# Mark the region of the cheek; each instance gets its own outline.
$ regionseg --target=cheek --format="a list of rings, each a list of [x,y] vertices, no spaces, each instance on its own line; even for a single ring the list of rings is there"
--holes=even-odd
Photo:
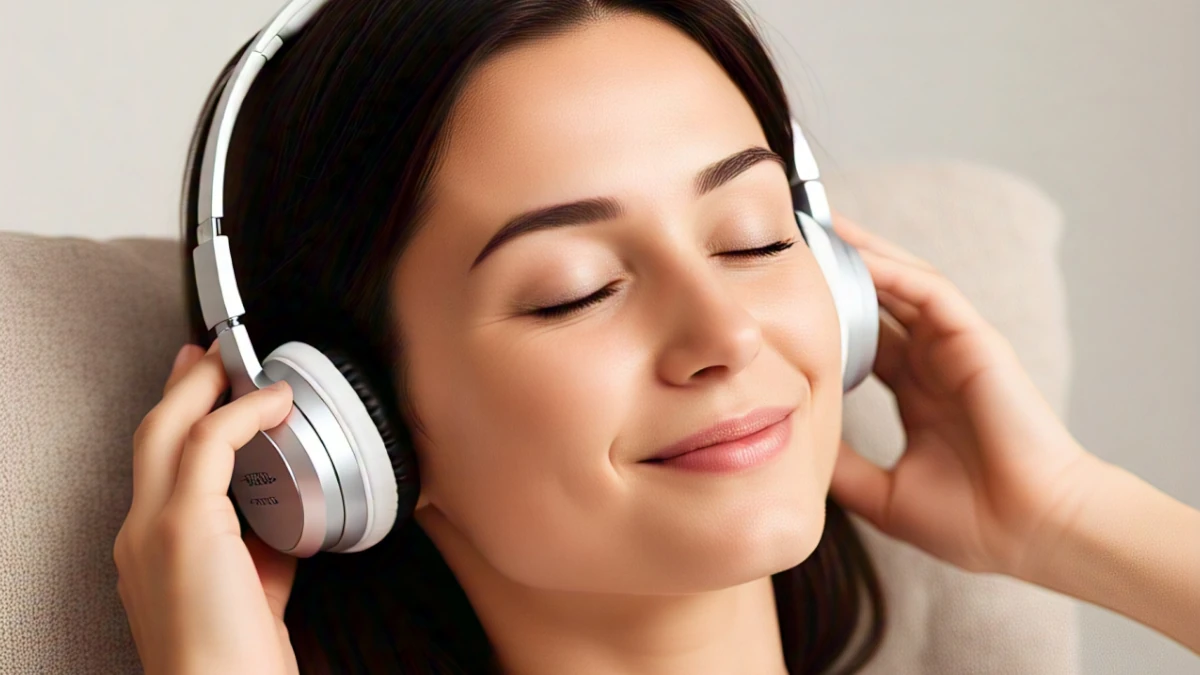
[[[834,389],[840,398],[841,392],[841,344],[839,320],[831,291],[815,260],[809,257],[788,270],[788,274],[781,277],[778,286],[770,296],[771,300],[760,308],[760,320],[765,340],[771,343],[786,361],[809,378],[815,389],[824,390]]]
[[[512,337],[515,331],[458,331],[459,339],[437,340],[428,351],[413,343],[412,393],[421,403],[421,415],[429,435],[420,458],[423,487],[436,507],[493,566],[511,578],[545,585],[558,570],[580,568],[567,560],[595,558],[593,533],[621,493],[619,478],[612,466],[609,450],[629,412],[633,371],[628,349],[609,343],[588,344],[585,331],[572,331],[570,341],[555,340],[551,333],[525,335],[517,342]]]
[[[797,266],[787,284],[791,291],[779,294],[780,301],[773,303],[766,314],[771,318],[763,323],[764,337],[778,349],[783,359],[808,378],[810,386],[812,413],[805,422],[811,436],[814,468],[821,480],[816,487],[827,489],[841,434],[843,393],[842,387],[840,326],[832,294],[815,260],[809,259],[807,264]]]

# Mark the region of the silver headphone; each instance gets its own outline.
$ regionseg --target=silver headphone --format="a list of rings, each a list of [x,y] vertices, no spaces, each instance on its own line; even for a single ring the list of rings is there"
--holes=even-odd
[[[415,455],[392,413],[382,409],[363,373],[341,353],[294,341],[279,345],[261,364],[240,318],[246,313],[236,284],[227,235],[222,234],[225,171],[229,145],[237,115],[249,88],[268,60],[325,4],[326,0],[290,0],[253,40],[229,75],[214,112],[202,159],[196,220],[198,245],[193,252],[196,283],[205,325],[215,333],[230,386],[230,400],[286,379],[293,391],[293,408],[281,425],[261,433],[237,452],[231,486],[238,507],[255,533],[269,546],[300,558],[322,551],[357,552],[379,543],[397,524],[411,517],[419,492]],[[873,281],[857,252],[833,232],[829,206],[812,153],[798,125],[792,121],[797,171],[791,182],[798,225],[831,288],[840,323],[844,392],[856,387],[871,372],[876,352],[879,315]]]

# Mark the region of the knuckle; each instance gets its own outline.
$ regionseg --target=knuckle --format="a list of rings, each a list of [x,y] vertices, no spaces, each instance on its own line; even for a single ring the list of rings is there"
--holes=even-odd
[[[931,271],[932,279],[935,286],[938,291],[943,294],[949,294],[958,293],[958,288],[949,278],[935,271]]]
[[[114,539],[112,550],[112,557],[114,565],[120,574],[121,571],[128,571],[131,567],[135,565],[136,553],[136,547],[133,535],[130,530],[128,523],[125,523]]]
[[[164,512],[156,522],[151,535],[156,551],[170,559],[180,556],[186,544],[188,528],[186,520],[178,510],[172,510],[168,512]]]
[[[915,258],[914,262],[916,266],[922,269],[931,275],[940,279],[944,279],[945,277],[937,267],[928,261],[922,258]]]
[[[186,439],[187,443],[191,445],[202,445],[210,443],[216,433],[216,428],[213,417],[207,416],[192,425],[189,430]]]
[[[118,531],[113,541],[113,551],[114,559],[119,557],[122,558],[126,557],[129,549],[130,529],[128,516]]]
[[[126,550],[125,538],[120,532],[115,539],[111,550],[111,554],[114,565],[118,570],[125,566]]]
[[[144,446],[153,438],[154,429],[158,426],[161,413],[155,408],[148,413],[134,431],[132,440],[135,448]]]
[[[1006,356],[1016,361],[1019,361],[1019,357],[1014,346],[1001,331],[991,324],[985,321],[981,321],[979,328],[985,339],[993,350]]]

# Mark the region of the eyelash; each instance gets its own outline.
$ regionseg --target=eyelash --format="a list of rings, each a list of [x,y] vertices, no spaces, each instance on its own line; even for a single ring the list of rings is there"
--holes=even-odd
[[[548,319],[561,318],[578,312],[607,298],[616,292],[618,283],[614,282],[590,295],[579,300],[554,306],[533,310],[530,314],[539,318]],[[762,247],[737,251],[724,252],[716,255],[733,257],[764,258],[774,256],[792,247],[796,243],[795,239],[778,241]]]

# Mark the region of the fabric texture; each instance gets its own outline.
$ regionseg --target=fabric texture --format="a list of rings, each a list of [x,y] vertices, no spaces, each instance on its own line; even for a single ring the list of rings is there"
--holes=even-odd
[[[131,436],[145,414],[159,399],[172,359],[186,337],[181,250],[177,240],[143,238],[105,240],[0,232],[0,512],[0,673],[125,673],[142,672],[117,592],[111,545],[131,503]],[[1060,210],[1038,189],[1021,178],[996,169],[960,162],[941,161],[864,167],[826,176],[833,207],[936,265],[1012,343],[1027,370],[1060,416],[1065,413],[1071,364],[1064,287],[1056,259],[1063,226]],[[1079,673],[1075,600],[1004,576],[966,573],[878,532],[852,514],[877,567],[888,604],[888,627],[879,653],[863,672],[873,674]],[[904,436],[891,393],[874,376],[847,397],[844,422],[846,440],[880,464],[890,466],[900,454]]]

